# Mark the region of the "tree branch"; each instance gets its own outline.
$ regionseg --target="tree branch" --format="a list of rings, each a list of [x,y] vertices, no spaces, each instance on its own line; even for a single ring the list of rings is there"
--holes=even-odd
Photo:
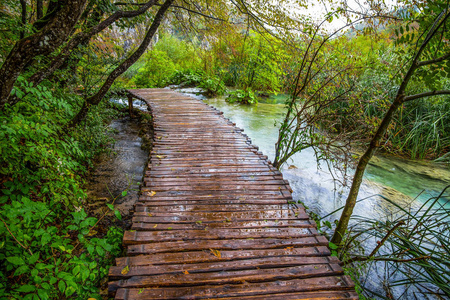
[[[84,9],[87,0],[66,0],[60,11],[55,14],[54,18],[45,25],[43,29],[29,36],[18,41],[12,49],[0,69],[0,110],[7,103],[12,89],[18,77],[23,71],[28,63],[33,60],[36,56],[43,55],[48,55],[65,42],[77,23]]]
[[[448,95],[450,94],[450,90],[439,90],[437,91],[431,91],[417,94],[408,96],[405,96],[403,99],[404,102],[409,101],[426,97],[438,95],[443,95],[447,94]]]
[[[91,106],[99,104],[117,77],[124,73],[127,69],[137,61],[145,51],[149,45],[153,37],[160,25],[166,13],[172,4],[176,0],[166,0],[165,2],[158,11],[155,16],[154,19],[138,49],[133,53],[126,59],[116,68],[111,72],[106,80],[102,86],[96,94],[86,99],[86,100],[79,112],[67,125],[66,127],[72,127],[79,123],[80,121],[84,119],[90,107]]]
[[[422,61],[418,63],[418,67],[422,67],[423,66],[432,64],[441,62],[450,58],[450,53],[447,53],[447,54],[435,59],[430,60],[426,61]]]
[[[4,224],[7,230],[13,238],[20,246],[26,250],[32,255],[33,255],[32,251],[26,247],[21,243],[20,243],[14,235],[10,230],[6,223],[3,219],[3,218],[0,217],[0,219]]]
[[[156,0],[152,0],[142,4],[143,5],[139,9],[131,11],[118,11],[113,14],[102,22],[91,28],[85,32],[81,32],[75,35],[63,49],[58,56],[53,59],[49,66],[42,69],[34,74],[30,77],[29,81],[36,85],[38,84],[55,72],[56,70],[62,66],[66,59],[70,56],[72,49],[73,49],[84,41],[91,38],[91,37],[100,32],[112,24],[119,19],[124,18],[130,18],[135,17],[144,13],[152,6],[155,4]]]

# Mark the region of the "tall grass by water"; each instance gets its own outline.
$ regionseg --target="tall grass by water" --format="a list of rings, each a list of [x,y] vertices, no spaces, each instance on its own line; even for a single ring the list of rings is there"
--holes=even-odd
[[[406,208],[386,198],[382,199],[396,209],[391,216],[385,220],[372,219],[355,216],[354,220],[357,225],[350,230],[350,236],[347,240],[347,246],[351,249],[344,256],[344,263],[353,265],[353,270],[361,272],[355,276],[366,277],[360,283],[367,296],[388,299],[447,299],[450,295],[450,186],[448,186],[436,197],[430,198],[417,208]],[[378,276],[382,277],[383,286],[378,288],[370,285],[371,276]],[[363,247],[367,249],[367,245],[371,245],[369,252],[364,253]]]

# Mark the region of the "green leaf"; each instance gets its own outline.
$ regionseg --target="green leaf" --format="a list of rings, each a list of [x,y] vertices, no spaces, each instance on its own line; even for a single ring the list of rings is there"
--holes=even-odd
[[[329,248],[334,250],[338,248],[338,246],[333,243],[329,242]]]
[[[80,265],[77,265],[77,267],[76,265],[72,271],[72,274],[75,276],[79,274],[80,272],[80,267],[81,269]]]
[[[40,298],[41,299],[49,299],[49,297],[47,291],[42,289],[40,289],[37,291]],[[49,286],[48,290],[50,288]]]
[[[23,265],[25,264],[24,260],[20,257],[13,256],[15,257],[8,257],[6,258],[8,262],[9,262],[15,265]]]
[[[26,265],[23,265],[16,269],[15,273],[14,271],[14,276],[18,276],[23,274],[27,272],[29,269],[30,268]]]
[[[127,195],[127,191],[126,190],[122,192],[122,196],[125,197]]]
[[[37,252],[33,254],[28,260],[29,264],[35,264],[39,258],[39,252]]]
[[[36,287],[32,285],[23,285],[20,287],[15,291],[26,293],[32,292],[36,290]]]
[[[47,232],[48,233],[44,233],[41,238],[41,245],[43,246],[47,244],[51,239],[51,235]]]
[[[96,250],[99,255],[102,256],[106,253],[105,252],[103,248],[99,246],[96,246]]]
[[[73,287],[68,287],[65,292],[66,297],[68,297],[75,293],[76,291],[77,290]]]
[[[115,210],[114,213],[117,218],[117,219],[122,220],[122,217],[119,211],[117,210]]]
[[[114,205],[108,203],[108,204],[105,205],[109,208],[109,209],[114,210]]]
[[[62,294],[63,292],[64,294],[65,288],[66,290],[66,285],[64,281],[62,280],[61,279],[58,283],[58,288]]]

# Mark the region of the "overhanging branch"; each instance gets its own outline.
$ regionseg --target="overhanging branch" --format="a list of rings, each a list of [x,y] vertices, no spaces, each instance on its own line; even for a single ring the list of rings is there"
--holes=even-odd
[[[405,96],[403,99],[404,102],[411,101],[413,100],[422,98],[427,97],[439,95],[448,95],[450,94],[450,90],[439,90],[437,91],[431,91],[417,94],[408,96]]]

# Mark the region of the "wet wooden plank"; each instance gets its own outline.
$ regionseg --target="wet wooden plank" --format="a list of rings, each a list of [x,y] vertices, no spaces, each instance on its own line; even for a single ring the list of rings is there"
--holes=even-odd
[[[274,262],[267,265],[254,261],[250,269],[245,269],[245,262],[240,265],[236,264],[229,270],[223,266],[223,263],[215,263],[220,267],[211,266],[210,270],[202,268],[202,264],[185,265],[178,268],[174,266],[130,267],[128,274],[133,274],[131,278],[109,283],[109,289],[113,290],[126,287],[131,288],[174,286],[223,285],[232,284],[236,284],[244,282],[264,282],[323,276],[336,276],[343,275],[343,269],[337,264],[310,264],[291,267],[284,267],[284,260],[278,258],[280,265],[278,268]],[[121,272],[120,268],[112,268],[116,273],[109,275],[112,277],[120,277]],[[241,268],[233,271],[233,267]],[[292,261],[287,263],[292,266]]]
[[[128,255],[133,255],[159,253],[169,253],[191,251],[198,251],[207,249],[228,250],[246,250],[269,249],[277,249],[289,247],[300,247],[323,246],[327,246],[328,242],[326,238],[322,236],[316,236],[312,237],[294,238],[288,239],[278,238],[256,239],[234,240],[220,240],[198,241],[180,241],[145,244],[137,244],[128,246],[127,251]]]
[[[323,277],[288,280],[280,280],[273,282],[258,282],[256,283],[244,282],[237,284],[211,285],[183,287],[161,288],[145,288],[145,286],[140,288],[120,289],[116,292],[119,297],[115,299],[198,299],[228,297],[237,297],[259,295],[265,295],[270,296],[270,294],[296,292],[314,292],[326,290],[333,291],[353,290],[354,286],[349,278],[345,276],[329,276]]]
[[[183,241],[194,240],[198,241],[203,240],[239,239],[257,239],[274,238],[282,236],[287,239],[292,238],[308,237],[317,235],[315,228],[276,228],[255,228],[237,229],[233,228],[202,230],[174,230],[174,229],[166,231],[126,231],[122,242],[127,245],[134,244],[185,240]]]
[[[142,222],[137,218],[133,218],[132,230],[156,231],[163,230],[196,230],[200,229],[207,230],[213,228],[231,228],[235,229],[256,228],[274,228],[272,227],[281,228],[285,227],[294,228],[316,228],[316,224],[309,220],[302,220],[296,223],[285,221],[266,221],[234,222],[207,222],[197,221],[194,223],[159,223],[152,219],[148,219],[146,222]]]
[[[208,262],[227,261],[235,260],[252,259],[271,257],[314,257],[329,256],[330,252],[328,248],[324,246],[316,246],[295,248],[286,246],[285,248],[273,249],[239,250],[220,250],[220,257],[215,255],[211,249],[207,249],[202,251],[194,251],[170,253],[158,253],[147,255],[141,255],[129,257],[116,258],[116,265],[120,267],[146,265],[162,265],[182,263],[189,264]],[[335,260],[331,260],[330,256],[330,262],[336,262]]]
[[[288,183],[251,141],[247,136],[220,112],[196,100],[165,89],[142,89],[129,92],[150,105],[154,120],[154,141],[151,154],[132,221],[132,229],[124,234],[124,243],[127,247],[127,256],[116,260],[117,266],[110,268],[109,291],[118,299],[300,299],[357,299],[353,284],[343,273],[338,260],[330,255],[327,239],[320,235],[302,206],[292,202],[292,192]]]
[[[203,262],[188,263],[180,262],[168,264],[148,265],[130,265],[110,267],[109,276],[119,280],[135,276],[167,274],[176,274],[174,275],[201,273],[211,273],[209,277],[218,276],[212,273],[219,273],[222,280],[226,277],[223,273],[226,271],[240,271],[269,269],[273,270],[283,268],[303,266],[312,267],[307,271],[309,272],[313,269],[318,269],[318,265],[327,266],[333,265],[333,271],[343,274],[342,268],[338,264],[339,260],[323,256],[277,256],[271,257],[254,258],[237,260],[226,260]],[[291,272],[303,276],[307,275],[300,270]],[[161,284],[152,278],[152,284],[157,286]],[[282,278],[272,278],[269,280],[278,280]],[[202,279],[197,277],[194,281],[199,281]],[[307,273],[310,277],[313,274]],[[248,273],[240,273],[243,274],[250,274]],[[205,281],[203,284],[207,284]]]

